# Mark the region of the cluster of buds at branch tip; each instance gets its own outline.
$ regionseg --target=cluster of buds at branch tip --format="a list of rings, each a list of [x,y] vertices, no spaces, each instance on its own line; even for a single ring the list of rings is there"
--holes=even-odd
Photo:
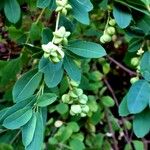
[[[137,51],[137,55],[141,56],[144,52],[145,51],[141,48]]]
[[[56,44],[60,44],[67,45],[68,43],[68,39],[67,39],[70,35],[71,34],[68,30],[67,32],[64,26],[61,26],[57,31],[53,32],[54,37],[53,38],[53,42]]]
[[[56,0],[56,6],[57,4],[56,12],[59,12],[66,16],[69,9],[72,9],[72,7],[69,3],[68,5],[68,0]]]
[[[112,37],[115,33],[116,32],[114,27],[116,23],[115,19],[110,19],[112,20],[109,20],[108,24],[110,25],[105,29],[104,33],[100,38],[100,42],[104,44],[111,41],[112,39]]]
[[[62,49],[62,47],[56,45],[52,42],[47,43],[49,44],[44,44],[43,43],[42,48],[44,52],[44,56],[45,58],[49,58],[50,60],[51,61],[55,63],[57,63],[63,59],[64,57],[64,53]]]
[[[89,111],[89,106],[87,105],[88,99],[88,98],[84,93],[83,95],[83,90],[79,88],[78,87],[79,84],[74,81],[72,81],[70,82],[72,87],[73,87],[68,93],[63,95],[62,98],[62,102],[64,103],[71,104],[70,113],[72,116],[77,115],[81,115],[79,116],[83,117],[87,116],[87,114]]]

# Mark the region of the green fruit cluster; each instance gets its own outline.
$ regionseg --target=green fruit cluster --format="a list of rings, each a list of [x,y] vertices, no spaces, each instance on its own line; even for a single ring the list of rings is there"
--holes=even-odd
[[[62,98],[63,103],[71,104],[70,110],[70,114],[73,116],[76,115],[80,115],[81,117],[85,117],[89,111],[89,106],[87,105],[88,99],[88,97],[84,94],[82,89],[78,88],[78,83],[77,83],[73,81],[69,82],[71,83],[72,88],[68,93],[63,95]]]
[[[67,39],[70,35],[71,33],[67,31],[66,30],[64,26],[61,26],[57,31],[53,32],[54,37],[53,38],[53,42],[56,44],[60,44],[67,45],[68,44],[68,40]]]
[[[64,53],[61,47],[54,44],[52,43],[54,42],[49,42],[48,44],[44,44],[43,43],[42,48],[44,52],[44,56],[45,58],[49,58],[49,60],[55,63],[57,63],[62,60],[63,56],[64,58]]]
[[[72,9],[72,7],[69,3],[68,5],[68,0],[56,0],[56,6],[57,4],[56,12],[60,12],[62,14],[66,16],[68,11],[68,10]]]
[[[112,39],[112,37],[115,33],[115,27],[114,29],[115,23],[116,25],[115,19],[110,19],[108,24],[110,25],[105,29],[104,33],[100,38],[100,42],[104,44],[111,41]]]

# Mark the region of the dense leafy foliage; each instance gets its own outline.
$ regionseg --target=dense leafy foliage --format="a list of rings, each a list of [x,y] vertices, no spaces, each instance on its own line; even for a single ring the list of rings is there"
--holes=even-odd
[[[108,150],[112,149],[117,150],[121,149],[128,150],[142,150],[147,149],[148,138],[140,140],[150,132],[150,31],[150,0],[115,0],[111,1],[105,0],[8,0],[0,0],[0,33],[0,101],[0,150],[23,150],[39,150],[43,149],[60,150],[99,150],[101,149]]]

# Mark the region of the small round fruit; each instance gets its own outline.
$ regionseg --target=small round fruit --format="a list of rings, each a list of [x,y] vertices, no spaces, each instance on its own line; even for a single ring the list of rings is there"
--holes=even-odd
[[[115,28],[113,27],[108,27],[106,31],[109,35],[114,35],[115,33]]]
[[[81,106],[79,105],[72,105],[71,107],[71,111],[76,114],[78,114],[82,112]]]
[[[133,66],[137,66],[139,63],[139,58],[137,57],[135,57],[131,59],[131,63]]]
[[[116,23],[115,19],[110,19],[109,24],[109,25],[114,26]]]
[[[110,42],[112,38],[111,37],[110,35],[106,34],[105,33],[102,37],[103,40],[106,44],[106,42]]]
[[[130,83],[133,84],[139,80],[139,77],[133,77],[130,79]]]
[[[64,94],[62,97],[63,104],[64,103],[69,103],[70,101],[70,96],[68,94]]]

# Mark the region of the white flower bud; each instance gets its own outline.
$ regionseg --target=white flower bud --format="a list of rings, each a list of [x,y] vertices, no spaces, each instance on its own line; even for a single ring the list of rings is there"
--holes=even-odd
[[[58,128],[62,126],[63,124],[63,122],[59,120],[57,120],[56,122],[55,120],[54,126]]]
[[[82,110],[81,111],[81,106],[79,105],[72,105],[71,107],[71,111],[76,114],[80,114]]]
[[[82,94],[79,98],[79,102],[82,104],[86,104],[88,100],[88,97],[84,94]]]
[[[87,113],[89,112],[89,106],[87,105],[82,105],[81,108],[82,108],[82,112]]]

